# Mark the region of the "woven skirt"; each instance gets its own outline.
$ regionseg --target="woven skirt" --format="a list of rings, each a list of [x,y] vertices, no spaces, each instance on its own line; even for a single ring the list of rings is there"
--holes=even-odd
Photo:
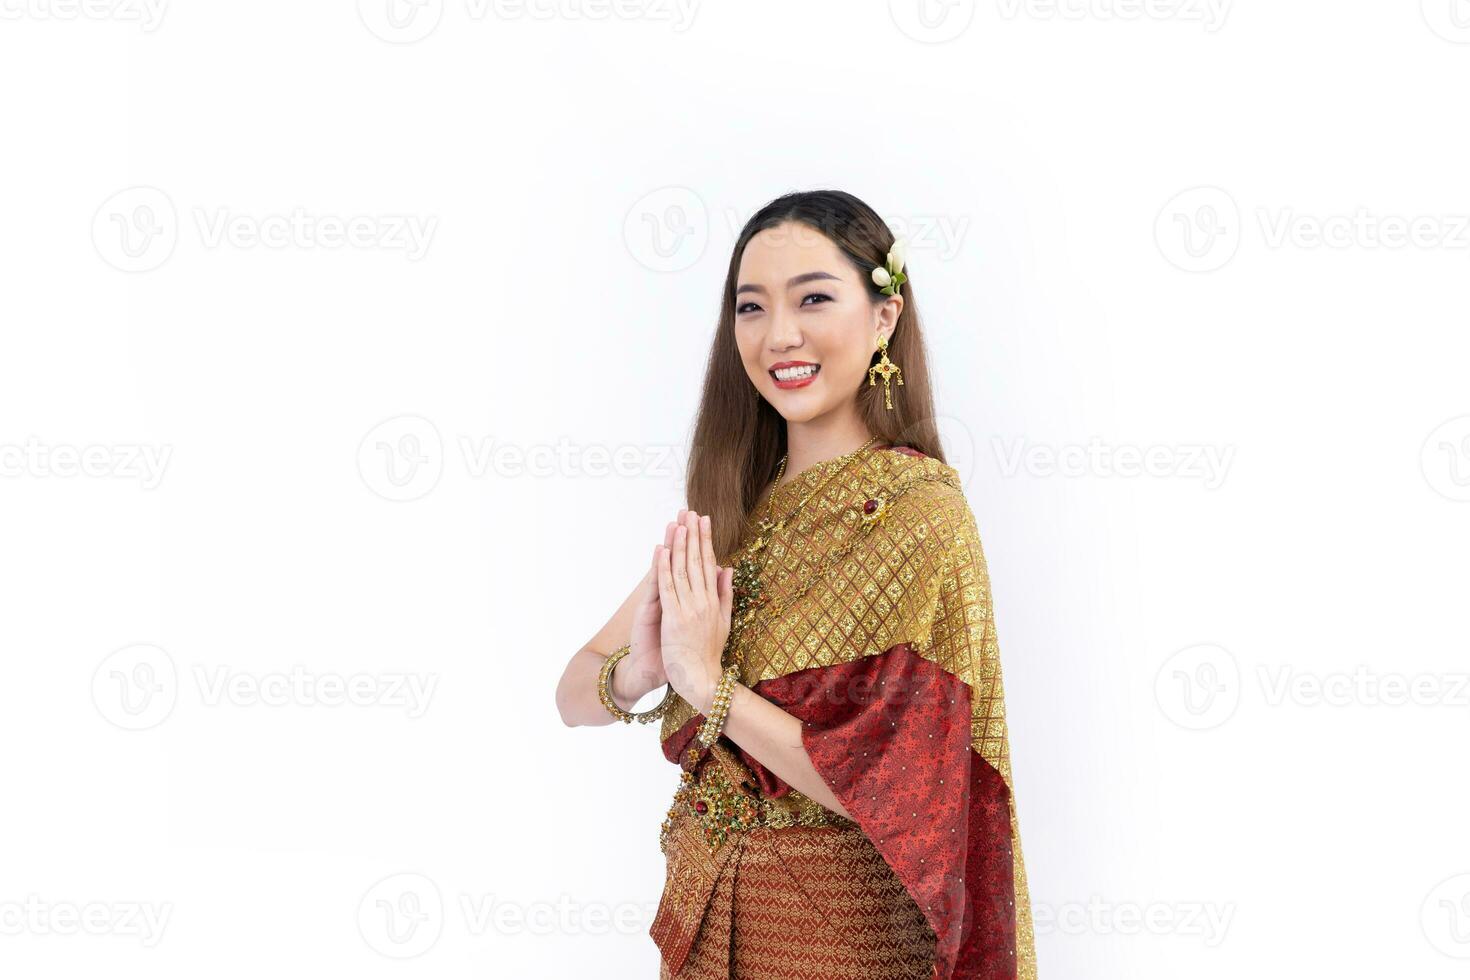
[[[731,854],[718,873],[691,948],[679,972],[671,972],[667,959],[661,965],[660,980],[920,980],[932,976],[935,936],[917,905],[866,835],[856,827],[756,827],[730,840]]]

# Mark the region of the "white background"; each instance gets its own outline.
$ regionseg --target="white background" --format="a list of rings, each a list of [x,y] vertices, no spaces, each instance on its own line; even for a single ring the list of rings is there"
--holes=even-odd
[[[682,461],[731,244],[748,215],[785,190],[836,187],[858,194],[912,241],[909,271],[934,359],[941,428],[986,542],[1007,684],[1017,788],[1044,977],[1462,976],[1470,953],[1470,843],[1464,834],[1470,449],[1467,318],[1470,7],[1462,0],[1327,3],[1128,0],[668,4],[488,6],[473,0],[350,4],[0,0],[3,233],[0,237],[0,609],[3,620],[0,972],[13,977],[655,977],[658,955],[646,931],[663,881],[657,829],[677,781],[650,728],[564,729],[552,704],[559,672],[632,587],[681,498]]]

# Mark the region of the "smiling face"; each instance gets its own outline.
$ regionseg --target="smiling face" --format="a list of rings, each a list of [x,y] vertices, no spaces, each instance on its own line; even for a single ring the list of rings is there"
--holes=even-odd
[[[868,270],[859,271],[828,237],[803,223],[788,221],[752,236],[742,254],[736,286],[734,328],[735,338],[747,375],[760,393],[789,422],[806,422],[836,411],[855,411],[855,397],[865,378],[880,336],[890,337],[903,303],[902,296],[873,299]]]

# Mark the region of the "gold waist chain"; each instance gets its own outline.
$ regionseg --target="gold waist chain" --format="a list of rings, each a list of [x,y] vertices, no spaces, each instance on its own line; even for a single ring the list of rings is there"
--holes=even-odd
[[[857,823],[830,810],[794,789],[777,799],[762,796],[749,771],[724,744],[717,744],[695,772],[685,771],[660,831],[660,849],[666,853],[674,823],[680,816],[697,820],[703,832],[705,843],[713,853],[733,835],[759,827],[782,828],[798,826],[811,827],[858,827]]]

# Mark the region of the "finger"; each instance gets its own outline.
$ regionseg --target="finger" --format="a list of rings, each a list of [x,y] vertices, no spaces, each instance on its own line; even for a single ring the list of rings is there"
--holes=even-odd
[[[659,549],[656,545],[653,550],[650,565],[643,581],[642,598],[646,601],[658,601],[658,583]]]
[[[713,596],[714,583],[705,565],[704,524],[705,518],[697,512],[691,512],[690,517],[691,550],[689,556],[691,581],[698,583],[700,590],[707,598]]]
[[[672,549],[675,531],[678,522],[669,522],[666,527],[666,533],[664,543],[665,548]]]
[[[707,589],[712,597],[717,597],[719,583],[720,567],[716,561],[713,543],[712,524],[711,515],[701,515],[701,528],[702,558]]]
[[[700,528],[699,515],[692,510],[686,515],[685,530],[685,549],[686,573],[689,584],[689,597],[691,604],[703,608],[707,602],[707,591],[705,582],[700,537]]]
[[[718,608],[718,567],[712,560],[713,549],[710,531],[711,518],[707,515],[695,514],[698,552],[690,558],[698,567],[700,576],[704,584],[704,594],[710,609]]]
[[[661,604],[672,608],[677,605],[670,560],[670,552],[661,546],[657,550],[658,586]]]
[[[719,600],[722,622],[729,622],[732,613],[733,601],[733,568],[727,567],[721,567],[718,574],[719,582]]]
[[[688,573],[687,548],[687,526],[681,523],[676,529],[673,547],[670,557],[671,571],[674,596],[681,607],[688,604],[692,599]]]

